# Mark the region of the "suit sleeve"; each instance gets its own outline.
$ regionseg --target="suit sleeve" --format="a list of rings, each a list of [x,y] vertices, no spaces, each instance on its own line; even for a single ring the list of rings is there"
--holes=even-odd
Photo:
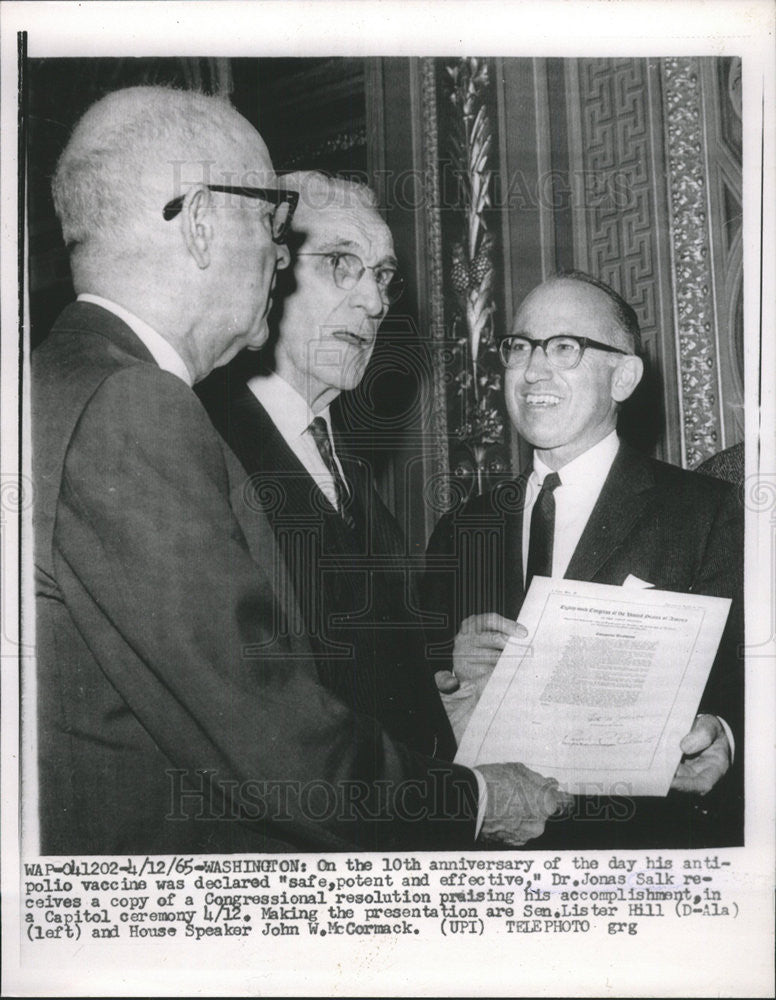
[[[735,755],[732,767],[722,780],[704,797],[692,800],[693,822],[697,835],[702,838],[704,831],[712,831],[714,844],[739,844],[743,842],[744,768],[744,639],[743,578],[744,526],[743,508],[734,489],[726,486],[721,492],[720,501],[708,532],[693,587],[697,593],[731,598],[731,607],[718,652],[698,711],[723,717],[730,727],[735,741]]]
[[[701,710],[722,716],[731,727],[736,741],[737,753],[743,750],[744,714],[744,635],[743,580],[744,524],[743,508],[734,489],[726,487],[709,530],[693,589],[700,594],[729,597],[732,603],[720,646],[701,705]]]
[[[425,570],[418,586],[419,601],[427,621],[425,633],[427,649],[427,661],[432,672],[453,669],[452,655],[454,639],[460,625],[459,566],[455,550],[454,513],[447,513],[439,520],[431,536],[426,551]]]
[[[253,561],[228,499],[228,481],[220,442],[197,399],[179,380],[148,366],[138,366],[109,376],[83,412],[66,456],[54,540],[57,574],[73,620],[105,675],[175,767],[219,772],[222,787],[263,787],[262,782],[283,781],[291,791],[281,815],[268,820],[282,825],[290,842],[321,849],[353,845],[366,839],[378,847],[472,846],[476,813],[476,779],[469,769],[440,765],[391,741],[372,720],[352,714],[317,683],[311,661],[290,656],[282,607],[277,604],[268,572]]]

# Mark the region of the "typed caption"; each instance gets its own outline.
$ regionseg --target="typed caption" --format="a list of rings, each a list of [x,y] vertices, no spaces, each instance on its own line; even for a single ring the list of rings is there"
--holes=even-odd
[[[447,855],[336,856],[293,858],[199,856],[43,859],[22,865],[22,935],[32,946],[52,941],[203,941],[228,938],[408,935],[476,936],[506,934],[556,935],[560,934],[637,935],[647,924],[663,919],[734,921],[739,913],[729,861],[714,852],[692,852],[682,856],[603,853],[595,855],[483,856]]]

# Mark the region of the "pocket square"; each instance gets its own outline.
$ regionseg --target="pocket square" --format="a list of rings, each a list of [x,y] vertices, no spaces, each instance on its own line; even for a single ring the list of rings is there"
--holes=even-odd
[[[631,574],[629,574],[621,586],[637,589],[649,589],[654,587],[654,584],[643,580]]]

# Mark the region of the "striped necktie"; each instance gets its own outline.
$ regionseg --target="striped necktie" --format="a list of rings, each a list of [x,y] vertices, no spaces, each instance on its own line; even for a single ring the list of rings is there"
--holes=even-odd
[[[356,523],[346,506],[349,495],[349,491],[336,462],[327,423],[323,417],[318,416],[313,419],[308,428],[314,439],[320,455],[333,480],[337,498],[337,510],[349,528],[353,529]]]

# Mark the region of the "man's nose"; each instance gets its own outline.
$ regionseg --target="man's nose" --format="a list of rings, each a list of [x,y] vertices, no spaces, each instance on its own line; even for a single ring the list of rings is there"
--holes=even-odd
[[[539,345],[534,345],[531,354],[529,361],[524,373],[526,380],[530,382],[534,382],[552,377],[553,373],[553,369],[548,360],[544,348]]]
[[[290,263],[290,252],[285,244],[276,244],[276,256],[277,254],[276,265],[277,269],[280,270],[287,268]]]
[[[352,305],[362,307],[367,315],[373,318],[379,318],[384,314],[386,307],[373,271],[367,267],[360,279],[352,290],[350,301]]]

